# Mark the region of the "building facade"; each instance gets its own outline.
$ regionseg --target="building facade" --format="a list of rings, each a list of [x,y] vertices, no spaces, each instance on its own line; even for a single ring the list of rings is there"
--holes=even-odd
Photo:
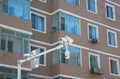
[[[65,48],[58,49],[48,54],[40,56],[39,61],[39,67],[34,69],[30,69],[30,65],[34,65],[29,62],[22,64],[22,79],[120,79],[120,52],[119,54],[120,48],[120,26],[119,28],[120,22],[120,0],[0,0],[0,79],[17,79],[17,60],[26,58],[22,56],[25,54],[29,54],[36,49],[40,49],[40,52],[43,52],[54,47],[59,45],[58,40],[61,37],[68,36],[75,40],[72,45],[67,48],[70,52],[70,58],[66,60],[64,54]]]

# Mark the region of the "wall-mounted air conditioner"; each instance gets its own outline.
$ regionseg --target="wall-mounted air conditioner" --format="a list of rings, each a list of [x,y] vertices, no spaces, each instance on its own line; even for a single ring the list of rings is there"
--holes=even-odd
[[[92,74],[99,74],[99,75],[103,74],[103,73],[102,69],[96,68],[91,68],[90,71]]]

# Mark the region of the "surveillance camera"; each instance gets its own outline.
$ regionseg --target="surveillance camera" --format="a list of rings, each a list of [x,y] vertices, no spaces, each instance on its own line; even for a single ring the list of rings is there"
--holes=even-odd
[[[66,46],[65,54],[65,58],[68,59],[70,58],[70,52],[69,52],[67,47]]]
[[[70,43],[72,43],[74,40],[68,36],[65,36],[66,40]]]

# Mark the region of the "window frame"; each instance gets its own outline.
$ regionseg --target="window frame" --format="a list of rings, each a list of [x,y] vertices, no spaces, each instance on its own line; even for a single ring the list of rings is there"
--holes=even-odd
[[[79,1],[78,5],[70,3],[64,0],[64,1],[68,3],[76,6],[80,6],[80,0]]]
[[[47,21],[46,16],[39,13],[38,13],[31,11],[30,15],[31,13],[31,19],[30,17],[32,23],[32,14],[36,14],[35,15],[43,18],[44,22],[44,31],[41,31],[37,29],[32,28],[32,30],[42,33],[46,33],[45,34],[47,33],[46,28],[47,30],[46,24],[47,26]]]
[[[91,26],[96,28],[96,33],[97,37],[96,35],[97,38],[96,38],[98,41],[99,43],[99,30],[97,25],[92,24],[88,23],[87,26],[88,38],[88,40],[91,40],[93,39],[90,39],[89,34],[89,27]]]
[[[86,0],[86,5],[87,11],[92,13],[97,14],[98,13],[97,6],[97,0],[95,0],[95,4],[96,2],[95,7],[95,12],[90,10],[89,11],[88,4],[88,0]]]
[[[115,21],[116,20],[115,11],[116,13],[115,9],[115,6],[111,5],[112,4],[105,3],[105,10],[106,18],[112,21]],[[107,6],[112,8],[113,12],[113,18],[108,17],[107,14]]]
[[[97,56],[98,65],[99,69],[101,69],[100,56],[101,55],[97,54],[89,52],[89,68],[91,71],[91,64],[90,59],[90,55]]]
[[[120,76],[120,69],[119,60],[114,58],[109,57],[109,69],[110,75],[116,76]],[[111,73],[111,64],[110,60],[116,61],[117,63],[117,70],[118,74]]]
[[[110,30],[107,29],[107,40],[108,46],[116,48],[118,48],[117,37],[117,32]],[[114,45],[110,45],[109,42],[109,35],[108,34],[109,32],[114,34],[115,36],[115,47]]]
[[[30,51],[32,46],[35,47],[39,48],[40,49],[44,49],[44,51],[46,51],[46,47],[40,46],[35,44],[31,44],[30,47]],[[44,58],[44,64],[40,64],[39,62],[39,66],[46,66],[47,62],[46,64],[47,60],[46,62],[47,58],[45,53]]]

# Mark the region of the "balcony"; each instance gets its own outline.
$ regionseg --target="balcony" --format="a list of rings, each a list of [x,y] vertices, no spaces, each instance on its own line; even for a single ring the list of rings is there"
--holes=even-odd
[[[2,7],[2,3],[0,0],[0,15],[1,19],[0,17],[0,23],[2,27],[6,27],[4,26],[9,27],[13,27],[13,28],[21,30],[26,31],[31,33],[32,31],[32,22],[21,18],[19,18],[15,16],[13,16],[4,12],[3,13]]]

